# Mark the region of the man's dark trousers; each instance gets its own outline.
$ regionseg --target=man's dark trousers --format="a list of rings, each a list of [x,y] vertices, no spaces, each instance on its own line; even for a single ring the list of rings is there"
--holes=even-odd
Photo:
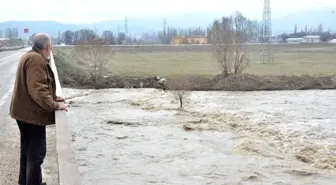
[[[27,123],[17,120],[18,125],[20,130],[21,141],[20,154],[20,161],[19,184],[22,185],[41,185],[42,181],[42,173],[41,166],[46,155],[46,126],[40,126]]]

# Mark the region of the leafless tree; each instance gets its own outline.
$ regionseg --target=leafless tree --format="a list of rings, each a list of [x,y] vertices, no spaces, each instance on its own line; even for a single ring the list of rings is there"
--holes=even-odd
[[[91,39],[93,40],[89,40],[82,43],[77,43],[74,47],[74,55],[78,63],[84,64],[89,67],[89,72],[90,78],[94,84],[96,88],[100,88],[99,87],[103,81],[104,75],[108,70],[108,65],[111,61],[113,58],[115,54],[115,52],[112,47],[105,45],[105,44],[102,40],[98,39]]]
[[[181,108],[183,108],[184,99],[187,97],[190,92],[190,91],[193,87],[193,84],[191,80],[185,77],[183,79],[182,77],[180,78],[173,79],[168,82],[168,88],[171,92],[175,99],[179,101],[180,107]]]
[[[70,30],[65,31],[62,35],[62,40],[65,44],[70,45],[74,43],[74,32]]]
[[[73,39],[75,40],[75,44],[80,44],[85,43],[89,45],[91,45],[88,43],[93,41],[91,40],[97,39],[99,38],[97,34],[94,30],[88,29],[82,29],[75,31],[73,34]]]
[[[10,38],[12,38],[13,37],[13,33],[11,28],[6,28],[5,37]]]
[[[101,37],[105,42],[107,44],[112,45],[116,43],[115,40],[113,32],[109,30],[105,30],[105,32],[104,30]]]
[[[18,39],[19,37],[19,33],[18,28],[12,28],[12,34],[13,38]]]
[[[244,17],[241,13],[238,12],[233,15],[229,17],[223,17],[221,21],[216,20],[211,27],[208,34],[209,40],[212,46],[213,55],[214,55],[219,65],[224,76],[228,76],[231,74],[237,74],[242,72],[247,66],[249,61],[249,57],[247,51],[247,42],[249,38],[251,29],[253,26],[253,22]]]

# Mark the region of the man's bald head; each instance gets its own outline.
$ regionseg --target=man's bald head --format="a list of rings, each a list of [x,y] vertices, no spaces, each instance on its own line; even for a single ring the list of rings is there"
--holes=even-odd
[[[39,33],[35,35],[33,39],[33,45],[37,47],[37,48],[41,50],[42,49],[47,49],[45,48],[49,46],[47,45],[51,45],[51,40],[49,35],[45,33]]]
[[[49,35],[50,34],[44,33],[37,33],[33,38],[33,47],[37,48],[45,57],[48,57],[50,55],[51,49],[51,39]]]

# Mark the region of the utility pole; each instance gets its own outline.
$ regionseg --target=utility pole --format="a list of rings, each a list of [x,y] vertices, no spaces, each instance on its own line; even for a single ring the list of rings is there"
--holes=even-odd
[[[58,31],[58,43],[60,46],[61,42],[61,33],[62,32]]]
[[[127,15],[125,18],[125,35],[128,36],[128,24]]]
[[[165,36],[167,33],[167,23],[166,18],[164,18],[164,22],[163,25],[164,23],[163,28],[163,32]]]
[[[271,48],[270,38],[272,35],[272,30],[271,11],[270,0],[262,0],[264,1],[263,6],[263,14],[262,27],[261,54],[261,63],[269,63],[273,62],[273,52]]]

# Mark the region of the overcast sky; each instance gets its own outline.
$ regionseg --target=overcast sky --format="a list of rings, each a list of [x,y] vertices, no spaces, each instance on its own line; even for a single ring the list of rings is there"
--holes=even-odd
[[[68,23],[87,23],[108,20],[120,20],[127,16],[130,18],[139,17],[153,17],[165,14],[167,15],[176,13],[199,12],[223,12],[223,14],[227,14],[237,10],[241,11],[245,15],[251,18],[260,19],[262,11],[262,0],[1,0],[0,7],[0,21],[17,20],[53,20]],[[304,9],[320,6],[336,6],[336,0],[271,0],[272,13],[274,18],[284,15],[287,13]]]

